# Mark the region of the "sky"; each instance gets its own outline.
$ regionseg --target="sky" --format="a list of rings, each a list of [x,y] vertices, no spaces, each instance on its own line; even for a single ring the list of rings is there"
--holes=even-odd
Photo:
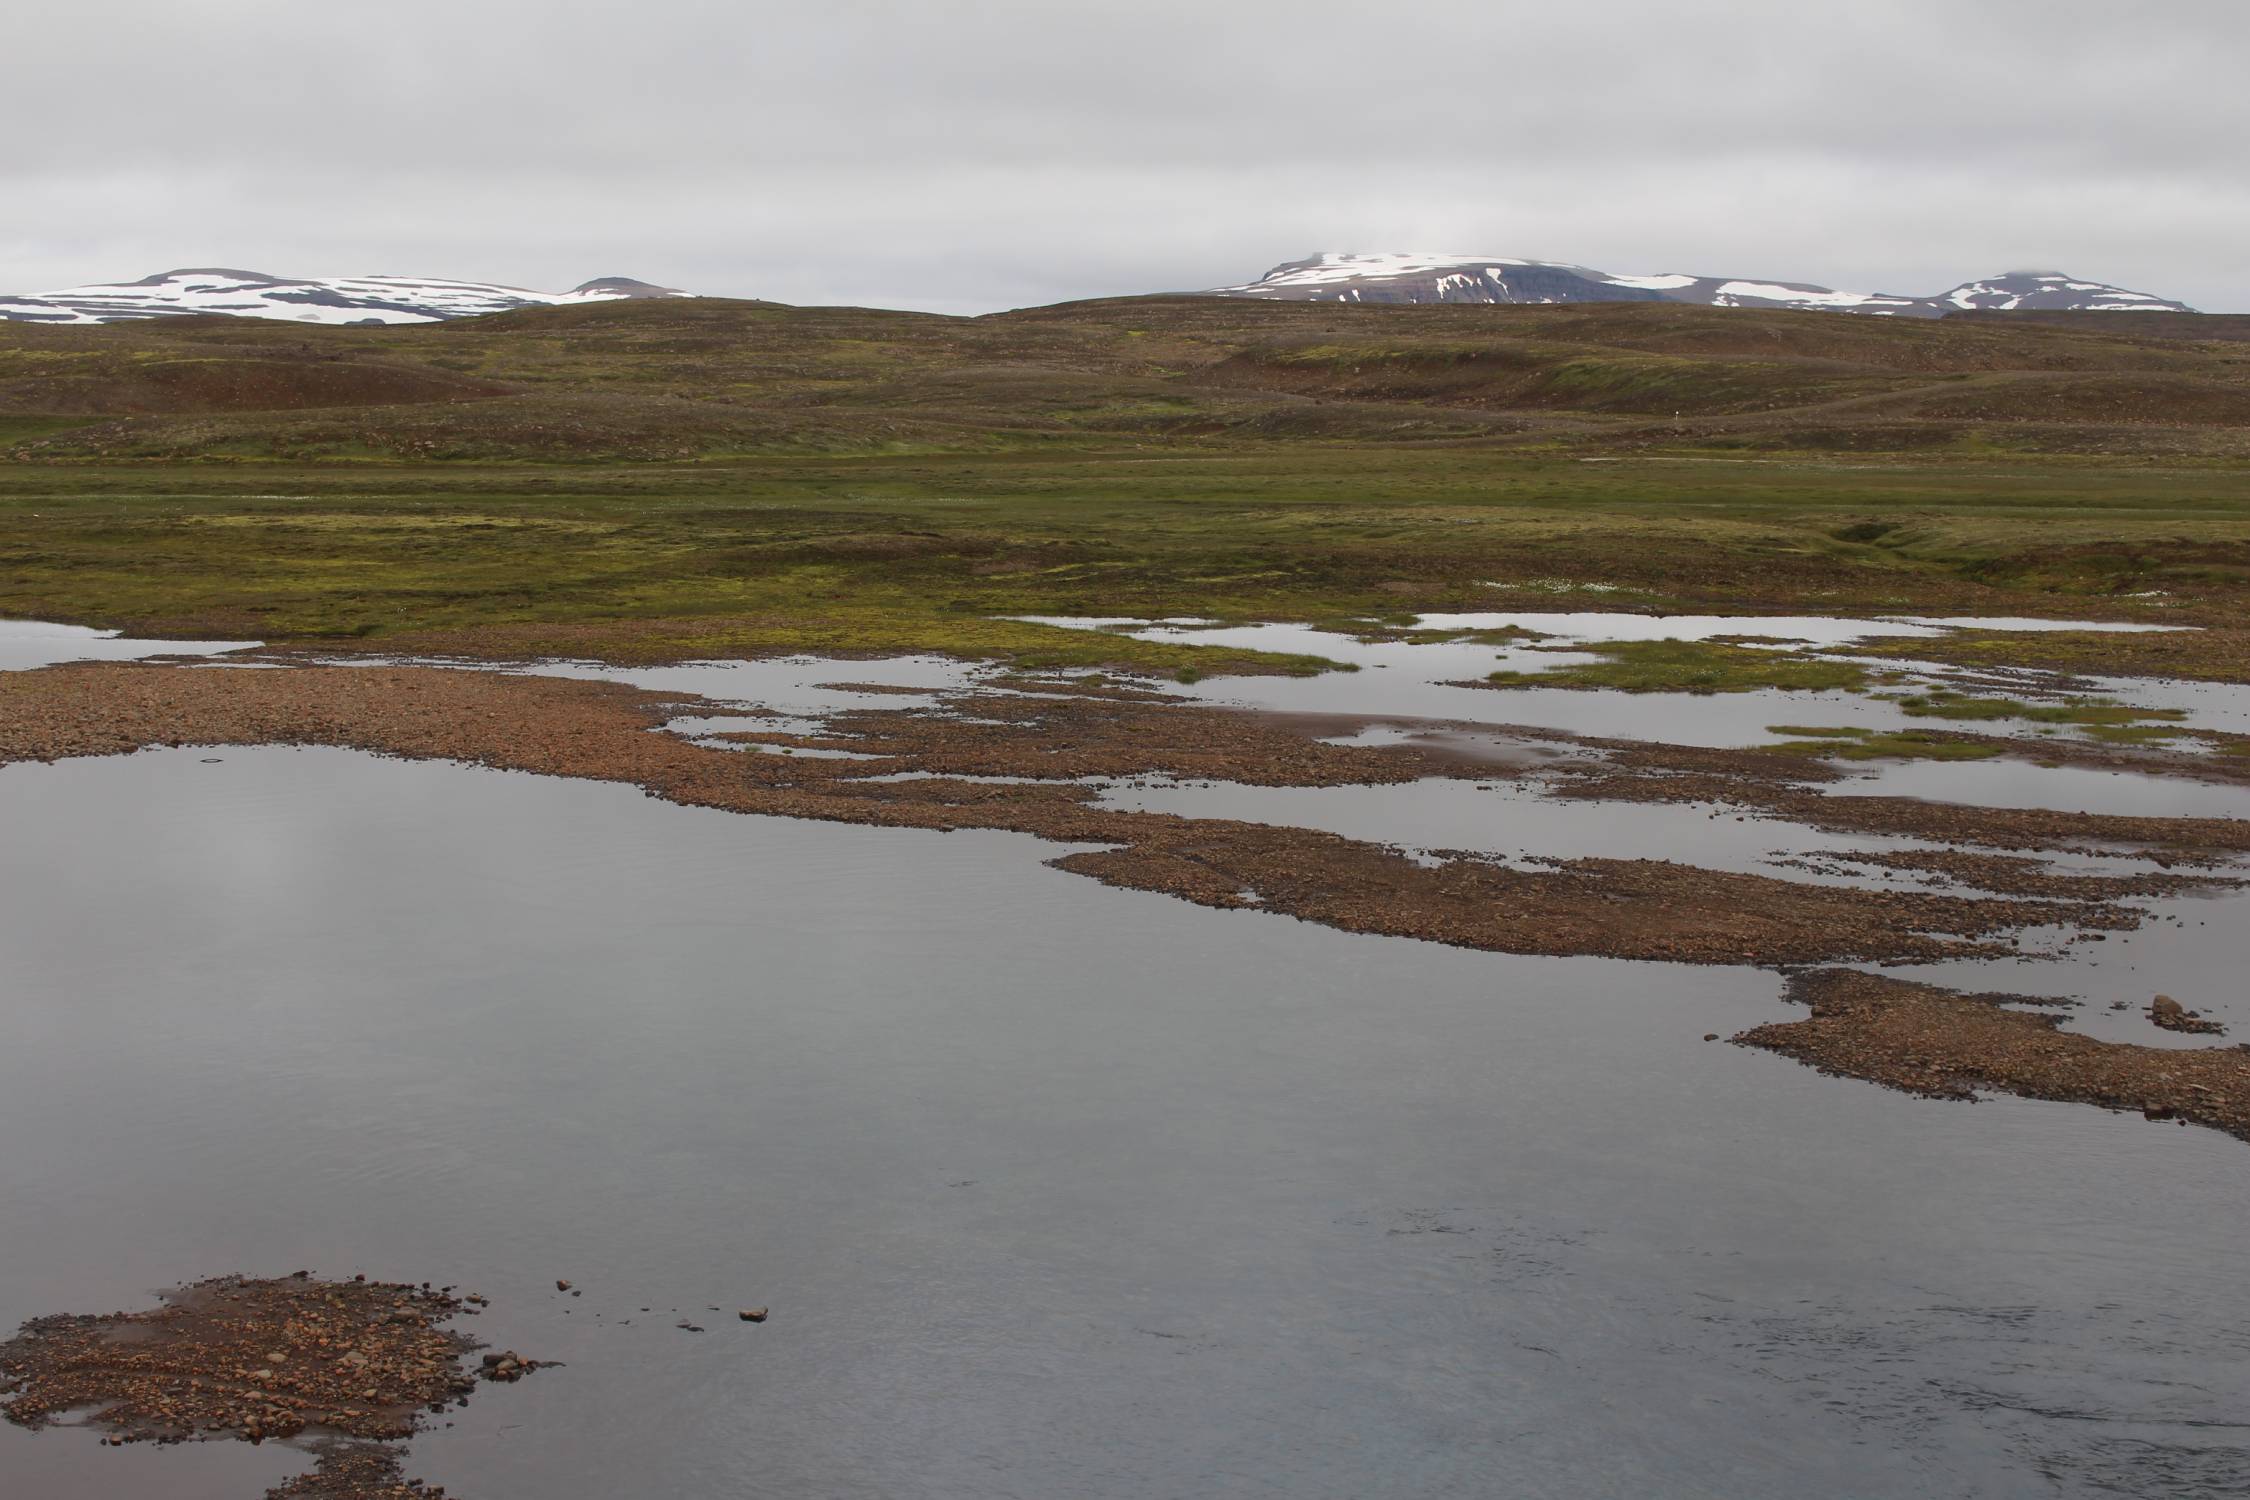
[[[599,275],[628,275],[709,294],[962,312],[1240,282],[1315,251],[1434,250],[1576,262],[1623,275],[1683,271],[1925,295],[2008,268],[2054,268],[2228,312],[2250,308],[2250,4],[2242,0],[1947,0],[1394,3],[1242,0],[643,0],[627,5],[558,0],[78,0],[14,7],[0,38],[0,292],[36,292],[193,265],[286,275],[423,274],[559,290]]]

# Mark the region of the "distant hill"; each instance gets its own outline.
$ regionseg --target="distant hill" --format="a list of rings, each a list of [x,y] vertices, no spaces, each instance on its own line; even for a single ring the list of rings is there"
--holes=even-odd
[[[235,269],[191,268],[160,273],[129,283],[88,285],[34,295],[0,296],[0,320],[63,324],[89,324],[174,315],[217,314],[327,324],[399,324],[432,322],[530,307],[691,294],[627,278],[613,277],[588,281],[564,293],[547,293],[493,284],[415,277],[288,278]]]
[[[1834,290],[1813,284],[1680,274],[1618,276],[1577,265],[1500,257],[1421,253],[1362,254],[1326,253],[1277,266],[1252,283],[1213,289],[1215,295],[1283,300],[1396,303],[1549,304],[1586,302],[1665,301],[1709,306],[1841,311],[1911,317],[1940,317],[1962,311],[2096,311],[2193,312],[2193,308],[2149,294],[2071,277],[2059,271],[2016,271],[1968,282],[1929,297]]]
[[[1999,310],[1944,317],[1807,317],[1800,312],[1648,301],[1562,305],[1413,306],[1177,295],[1082,302],[975,317],[686,297],[608,298],[392,327],[323,326],[246,318],[147,317],[92,327],[0,321],[0,463],[195,460],[565,462],[729,459],[753,454],[1104,453],[1123,447],[1250,451],[1296,443],[1458,444],[1556,459],[1678,452],[1702,460],[1813,452],[1941,458],[2047,454],[2250,461],[2250,369],[2235,338],[2250,318]]]

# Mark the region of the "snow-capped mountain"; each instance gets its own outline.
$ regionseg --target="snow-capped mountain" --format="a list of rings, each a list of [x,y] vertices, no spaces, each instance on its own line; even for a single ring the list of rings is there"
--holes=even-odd
[[[1932,297],[1838,291],[1812,284],[1676,274],[1620,276],[1576,265],[1502,257],[1420,253],[1366,254],[1328,253],[1278,266],[1253,283],[1214,289],[1216,295],[1286,300],[1400,303],[1539,303],[1669,301],[1713,306],[1835,310],[1900,316],[1939,317],[1960,310],[2123,310],[2193,312],[2182,303],[2049,271],[2019,271],[1968,283]]]
[[[605,278],[586,282],[565,293],[546,293],[499,285],[428,278],[382,276],[298,279],[230,269],[181,269],[127,283],[90,285],[28,296],[0,296],[0,319],[58,324],[84,324],[173,315],[217,314],[329,324],[394,324],[431,322],[535,306],[559,305],[627,298],[686,296],[691,294],[626,278]]]
[[[2059,271],[2023,270],[1963,284],[1933,299],[1948,310],[2129,311],[2193,312],[2193,308],[2146,293],[2075,279]]]

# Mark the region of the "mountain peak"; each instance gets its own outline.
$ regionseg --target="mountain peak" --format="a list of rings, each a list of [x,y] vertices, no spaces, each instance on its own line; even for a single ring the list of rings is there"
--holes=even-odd
[[[237,269],[208,267],[190,267],[176,269],[149,276],[129,284],[136,286],[157,286],[168,282],[186,280],[192,278],[217,279],[247,283],[278,284],[284,280],[264,273]]]
[[[666,287],[627,277],[613,277],[595,278],[580,284],[564,295],[574,298],[612,297],[617,298],[674,297],[693,295],[676,288]]]
[[[2018,270],[1982,280],[1965,283],[1932,299],[1949,310],[2050,311],[2158,311],[2190,313],[2195,310],[2181,303],[2100,282],[2077,279],[2057,270]]]

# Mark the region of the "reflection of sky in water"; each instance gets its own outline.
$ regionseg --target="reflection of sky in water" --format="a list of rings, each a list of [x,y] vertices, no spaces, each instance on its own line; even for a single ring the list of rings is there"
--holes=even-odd
[[[261,643],[253,641],[186,641],[126,639],[117,632],[35,621],[0,619],[0,671],[23,670],[77,661],[121,661],[173,655],[209,655],[252,648]]]
[[[1418,628],[1470,631],[1517,627],[1539,631],[1549,639],[1525,643],[1367,641],[1303,624],[1283,623],[1201,628],[1160,624],[1122,631],[1140,639],[1324,657],[1360,668],[1305,678],[1217,677],[1166,689],[1197,700],[1291,712],[1428,718],[1480,724],[1512,724],[1608,738],[1638,738],[1705,747],[1739,747],[1772,742],[1772,725],[1796,724],[1881,730],[1944,727],[1948,721],[1917,719],[1878,697],[1843,692],[1613,693],[1565,689],[1464,687],[1500,670],[1536,673],[1595,659],[1581,652],[1537,648],[1614,642],[1754,636],[1837,650],[1873,637],[1940,638],[1955,626],[1988,630],[2146,632],[2174,627],[2002,617],[1971,619],[1855,619],[1749,616],[1650,616],[1626,612],[1511,612],[1421,615]],[[2101,678],[2080,692],[2143,708],[2184,710],[2184,727],[2250,733],[2250,686]],[[1930,685],[1966,687],[1982,675],[2018,679],[2033,693],[2044,679],[2034,674],[1976,672],[1944,664],[1863,658],[1870,671],[1906,671]],[[1114,628],[1131,622],[1038,616],[1038,622],[1066,628]],[[1990,732],[2008,732],[2006,721],[1986,721]]]
[[[677,808],[623,787],[317,750],[176,751],[0,769],[0,984],[14,1019],[0,1062],[1,1327],[38,1314],[147,1305],[149,1288],[232,1269],[433,1277],[494,1297],[469,1333],[566,1364],[480,1395],[412,1445],[408,1468],[463,1495],[1067,1497],[1724,1496],[1727,1500],[2238,1493],[2250,1476],[2240,1425],[2242,1142],[2073,1104],[1927,1102],[1701,1038],[1788,1016],[1775,976],[1746,969],[1485,954],[1119,891],[1041,865],[1055,848],[1012,835],[875,829]],[[0,1493],[87,1500],[127,1493],[239,1500],[257,1488],[173,1449],[102,1450],[88,1432],[0,1433]],[[775,1319],[747,1329],[730,1310],[761,1302]],[[1979,968],[1981,988],[2040,968]]]

